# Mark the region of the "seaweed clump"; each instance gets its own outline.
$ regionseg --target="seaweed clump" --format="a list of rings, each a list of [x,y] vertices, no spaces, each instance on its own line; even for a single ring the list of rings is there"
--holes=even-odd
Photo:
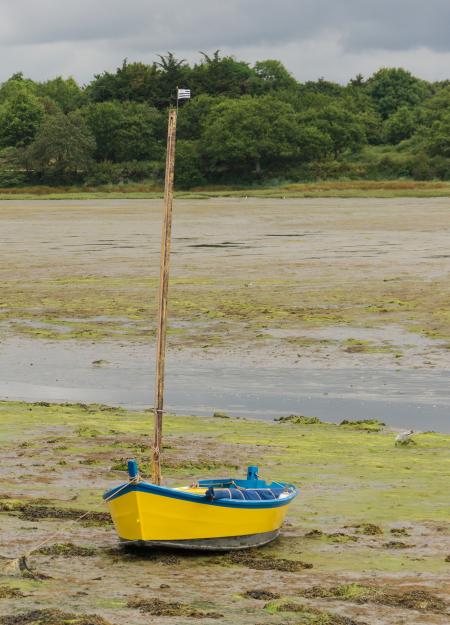
[[[42,519],[52,519],[75,520],[79,518],[85,513],[89,513],[82,521],[83,524],[105,525],[111,525],[112,521],[109,513],[67,508],[59,508],[51,506],[37,505],[33,503],[9,502],[6,500],[0,502],[0,512],[8,512],[17,515],[20,519],[30,521],[36,521]]]
[[[254,590],[249,590],[244,593],[244,597],[260,600],[271,601],[280,598],[280,594],[275,592],[270,591],[263,589],[256,589]]]
[[[377,432],[381,431],[385,427],[385,423],[380,421],[377,419],[365,419],[363,420],[354,420],[356,421],[348,420],[344,420],[340,422],[339,426],[343,426],[351,429],[360,430],[368,432]]]
[[[274,420],[281,423],[291,423],[301,425],[306,425],[319,424],[323,422],[319,418],[300,415],[292,415],[286,416],[282,416]]]
[[[194,618],[211,618],[215,619],[222,618],[224,615],[214,612],[205,612],[179,602],[167,602],[156,598],[148,599],[133,598],[128,601],[127,607],[137,609],[144,613],[154,616],[180,616]]]
[[[395,607],[401,607],[426,612],[430,611],[432,612],[445,613],[447,608],[446,602],[429,592],[424,590],[411,590],[403,592],[387,590],[379,588],[352,583],[353,584],[344,584],[327,588],[320,586],[314,586],[300,592],[301,596],[312,599],[336,599],[361,604],[369,602]]]
[[[351,527],[356,529],[357,533],[367,535],[383,535],[383,530],[378,525],[371,523],[363,523],[350,526],[344,526],[347,527]]]
[[[341,532],[337,532],[333,533],[327,534],[327,538],[332,542],[339,543],[358,542],[358,538],[355,536],[351,535]]]
[[[0,586],[0,599],[13,598],[19,598],[24,596],[22,592],[18,589],[16,588],[12,588],[8,586]]]
[[[407,528],[403,527],[399,528],[392,528],[390,531],[391,534],[398,536],[410,536],[410,534]]]
[[[168,550],[157,550],[159,549],[150,550],[134,545],[120,545],[103,549],[100,551],[111,558],[112,563],[123,562],[125,558],[129,560],[135,560],[150,561],[166,565],[173,566],[180,564],[181,560],[178,556]]]
[[[303,536],[306,538],[320,538],[325,535],[324,534],[322,530],[316,529],[312,529]]]
[[[4,616],[1,621],[2,625],[111,625],[111,623],[98,615],[81,615],[66,613],[56,609],[45,609],[41,610],[36,610],[16,615]]]
[[[316,586],[300,591],[300,595],[306,598],[313,599],[333,599],[344,600],[359,603],[364,603],[371,600],[375,593],[373,588],[353,583],[351,584],[344,584],[328,588],[320,586]]]
[[[416,545],[410,544],[408,544],[401,541],[397,541],[393,540],[384,544],[383,546],[388,549],[405,549],[414,547]]]
[[[73,543],[63,543],[61,544],[55,544],[43,547],[40,548],[36,553],[44,555],[52,556],[73,557],[85,557],[94,556],[97,551],[93,548],[74,545]]]
[[[384,603],[385,605],[396,606],[422,611],[427,611],[445,613],[448,607],[445,601],[425,590],[413,590],[401,593],[385,593],[383,596],[383,601],[377,601],[380,603]]]
[[[291,560],[280,558],[275,558],[268,556],[260,557],[256,556],[249,551],[243,552],[235,552],[228,555],[224,559],[232,564],[236,564],[257,570],[276,570],[284,572],[296,572],[301,570],[313,568],[313,565],[299,560]]]
[[[358,540],[357,536],[347,534],[342,532],[329,533],[325,533],[322,531],[317,529],[313,529],[305,534],[304,537],[310,539],[314,539],[325,538],[335,543],[340,543],[357,542]]]

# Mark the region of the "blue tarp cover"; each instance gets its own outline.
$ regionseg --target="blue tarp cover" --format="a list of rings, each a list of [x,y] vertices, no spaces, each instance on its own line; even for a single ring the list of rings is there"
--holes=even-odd
[[[212,499],[225,499],[248,500],[252,500],[257,501],[278,499],[282,492],[286,492],[284,488],[261,488],[249,489],[227,488],[209,487],[205,494]]]

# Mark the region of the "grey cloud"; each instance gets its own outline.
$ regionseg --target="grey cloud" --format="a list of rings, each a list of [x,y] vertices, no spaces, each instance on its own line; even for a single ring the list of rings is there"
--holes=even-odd
[[[422,46],[435,50],[449,50],[450,0],[317,0],[130,0],[80,0],[73,2],[58,0],[14,0],[0,0],[0,28],[3,44],[26,45],[51,42],[99,40],[124,41],[139,48],[145,46],[158,49],[221,46],[241,46],[280,44],[313,37],[325,30],[338,31],[345,48],[350,50],[383,49],[401,50]]]
[[[199,50],[210,52],[218,49],[246,60],[280,58],[300,80],[323,75],[331,79],[344,81],[359,71],[367,75],[383,63],[405,66],[426,78],[447,77],[448,57],[450,50],[450,0],[353,0],[125,0],[0,0],[0,81],[20,69],[32,77],[43,79],[59,74],[72,74],[80,80],[89,80],[94,73],[114,69],[125,56],[132,60],[154,61],[156,54],[170,50],[191,61],[199,59]]]
[[[353,50],[381,49],[388,50],[400,50],[424,47],[437,51],[450,51],[449,31],[450,27],[450,2],[446,0],[430,0],[426,3],[421,0],[380,0],[368,3],[369,8],[364,10],[365,3],[360,3],[354,0],[352,13],[354,20],[350,22],[351,28],[347,27],[344,41],[346,48]]]

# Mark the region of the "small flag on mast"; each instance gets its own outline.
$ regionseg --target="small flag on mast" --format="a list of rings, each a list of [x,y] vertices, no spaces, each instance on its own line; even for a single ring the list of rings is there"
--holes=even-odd
[[[186,100],[191,98],[191,90],[189,89],[177,89],[177,100]]]

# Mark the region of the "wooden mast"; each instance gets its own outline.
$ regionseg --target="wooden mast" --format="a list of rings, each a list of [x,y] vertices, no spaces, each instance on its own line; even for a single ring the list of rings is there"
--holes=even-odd
[[[166,348],[168,291],[172,214],[175,154],[177,111],[174,107],[169,109],[165,178],[164,211],[162,229],[159,296],[157,337],[156,370],[154,413],[154,438],[152,464],[152,482],[158,486],[161,482],[162,421],[163,417],[164,395],[165,354]]]

